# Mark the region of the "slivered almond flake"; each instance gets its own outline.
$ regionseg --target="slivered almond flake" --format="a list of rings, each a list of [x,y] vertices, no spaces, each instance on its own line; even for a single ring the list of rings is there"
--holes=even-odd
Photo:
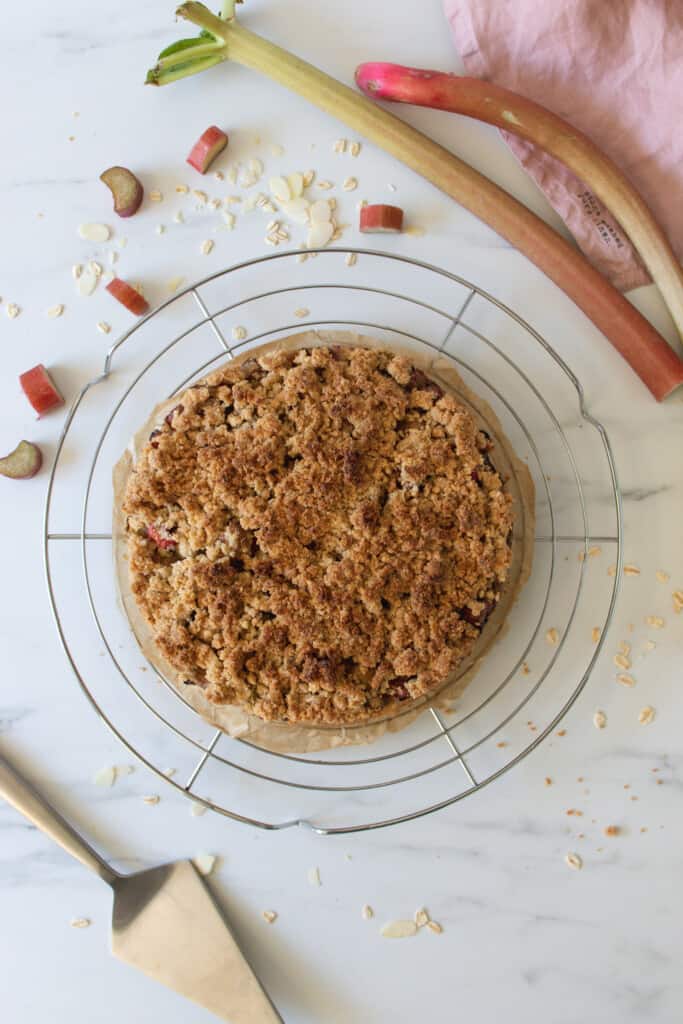
[[[594,626],[591,631],[591,637],[593,644],[597,644],[600,638],[601,632],[600,627]]]
[[[160,801],[160,796],[156,794],[151,794],[149,795],[144,795],[142,798],[143,802],[148,805],[157,805]]]
[[[639,712],[638,719],[639,723],[642,725],[648,724],[654,720],[655,716],[655,709],[650,706],[646,706]]]
[[[357,253],[347,253],[345,257],[345,263],[348,267],[355,265],[357,261]]]
[[[96,242],[107,242],[111,236],[111,231],[107,225],[100,223],[84,223],[78,226],[78,233],[81,239]]]
[[[333,182],[328,180],[324,179],[322,180],[317,180],[316,187],[322,190],[331,190],[334,186]]]
[[[355,190],[358,186],[358,180],[354,177],[349,177],[344,180],[342,186],[343,190],[348,192]]]
[[[149,193],[149,197],[150,201],[155,202],[159,202],[163,200],[163,193],[159,190],[151,190]]]
[[[415,912],[414,919],[416,925],[419,928],[426,926],[430,920],[430,916],[425,908],[420,908]]]
[[[63,304],[57,304],[52,306],[47,309],[47,314],[48,318],[53,319],[60,317],[63,313],[65,308]]]
[[[273,924],[277,919],[278,915],[276,911],[270,910],[263,910],[262,915],[263,919],[269,924]]]
[[[625,673],[621,673],[616,676],[617,682],[624,686],[628,687],[632,687],[636,685],[636,682],[632,675]]]
[[[559,632],[555,627],[551,627],[546,631],[545,636],[546,642],[551,645],[557,645],[559,642]]]
[[[200,250],[203,255],[207,255],[210,254],[214,247],[214,242],[208,238],[207,240],[203,241],[201,245]]]
[[[662,629],[665,625],[665,621],[663,617],[650,615],[645,618],[645,623],[649,626],[656,629]]]
[[[603,711],[599,710],[594,713],[593,720],[594,726],[598,729],[602,729],[606,728],[607,723],[607,719],[606,715]]]
[[[380,934],[386,938],[399,939],[416,935],[418,930],[415,922],[410,920],[397,920],[384,924],[380,930]]]
[[[84,929],[90,927],[91,923],[90,919],[83,917],[78,917],[80,918],[75,918],[70,921],[70,927],[77,929]]]
[[[374,912],[371,906],[366,904],[362,908],[361,915],[364,920],[371,920],[374,916]]]
[[[247,335],[247,331],[245,327],[241,326],[234,326],[231,333],[233,340],[238,341],[246,339]]]
[[[583,861],[579,854],[574,852],[566,853],[565,860],[566,864],[571,868],[575,870],[581,870],[583,866]]]
[[[110,333],[111,327],[107,322],[103,321],[99,321],[96,325],[97,328],[101,333],[106,334]]]
[[[192,858],[192,862],[200,874],[205,877],[209,876],[213,871],[217,861],[217,857],[214,855],[203,853],[205,854],[199,854]]]
[[[320,873],[318,867],[313,867],[308,870],[307,876],[309,884],[315,887],[320,887],[322,883],[321,882]]]
[[[298,318],[304,318],[310,315],[310,310],[304,307],[299,307],[294,312],[294,316]]]
[[[436,934],[442,934],[443,928],[441,924],[435,921],[429,920],[426,925],[429,930]]]
[[[668,582],[670,578],[670,574],[662,570],[657,570],[655,574],[657,581],[663,583]]]
[[[106,766],[98,771],[94,776],[93,781],[95,785],[103,787],[112,787],[117,777],[117,770],[115,766]]]
[[[640,570],[635,564],[626,563],[623,570],[625,576],[636,576],[640,575]]]
[[[352,157],[357,157],[361,150],[361,143],[357,141],[353,141],[350,146],[350,153]]]
[[[627,670],[631,667],[631,663],[629,658],[622,654],[618,654],[613,657],[614,664],[618,667],[622,669]]]

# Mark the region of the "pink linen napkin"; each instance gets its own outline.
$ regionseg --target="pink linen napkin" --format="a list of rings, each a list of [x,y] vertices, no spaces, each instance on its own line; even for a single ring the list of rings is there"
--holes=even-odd
[[[609,155],[637,188],[670,239],[679,259],[683,261],[683,0],[576,0],[562,4],[540,0],[444,0],[444,9],[468,74],[498,83],[540,103],[580,128]],[[588,259],[620,289],[626,291],[650,280],[624,233],[597,198],[558,161],[506,131],[502,137],[563,219]]]

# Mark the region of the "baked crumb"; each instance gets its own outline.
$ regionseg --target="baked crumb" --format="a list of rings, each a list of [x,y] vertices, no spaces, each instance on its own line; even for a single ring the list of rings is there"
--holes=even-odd
[[[124,497],[132,589],[162,655],[213,703],[237,705],[267,720],[346,724],[397,711],[441,685],[474,645],[497,602],[510,567],[511,501],[488,455],[492,443],[463,406],[406,359],[390,352],[363,348],[323,347],[293,351],[272,351],[237,365],[229,364],[184,392],[142,450]]]

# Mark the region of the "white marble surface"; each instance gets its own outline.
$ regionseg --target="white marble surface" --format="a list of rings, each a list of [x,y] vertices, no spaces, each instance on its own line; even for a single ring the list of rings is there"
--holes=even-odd
[[[640,565],[641,577],[626,579],[613,632],[589,685],[565,721],[566,737],[553,737],[499,782],[441,814],[385,831],[332,840],[295,830],[269,835],[209,814],[192,819],[185,799],[141,767],[110,789],[94,787],[92,777],[103,765],[131,760],[84,701],[58,646],[43,585],[40,534],[46,473],[23,485],[0,480],[3,538],[0,643],[0,747],[23,767],[106,855],[125,867],[209,850],[223,859],[213,880],[240,939],[289,1024],[380,1024],[418,1020],[573,1024],[577,1021],[674,1023],[683,1012],[680,954],[682,932],[680,670],[683,618],[672,615],[670,590],[683,586],[680,447],[683,407],[678,397],[658,407],[572,303],[493,233],[369,145],[348,172],[361,178],[360,194],[400,201],[428,231],[424,237],[390,240],[388,246],[461,272],[507,301],[552,339],[586,387],[588,407],[610,431],[625,493],[626,559]],[[16,385],[16,374],[40,360],[51,365],[68,393],[100,366],[108,341],[94,326],[107,319],[114,336],[128,324],[103,291],[86,300],[75,297],[70,266],[94,254],[75,234],[82,220],[114,220],[96,175],[109,163],[127,163],[167,194],[191,176],[181,163],[189,142],[211,121],[233,129],[238,153],[248,153],[252,135],[284,145],[293,166],[312,166],[328,177],[341,177],[330,143],[344,130],[255,75],[228,66],[165,90],[142,89],[144,71],[162,44],[174,38],[173,4],[165,0],[98,8],[81,0],[15,5],[5,27],[0,79],[3,97],[3,155],[0,164],[0,296],[23,310],[12,322],[0,306],[0,447],[10,448],[19,434],[54,448],[61,415],[35,423]],[[109,892],[3,804],[0,808],[0,1015],[8,1024],[135,1021],[208,1022],[210,1017],[107,956]],[[418,16],[408,1],[337,4],[248,0],[241,14],[252,26],[349,81],[358,60],[384,58],[428,66],[457,67],[437,0],[422,5]],[[217,234],[211,256],[198,255],[207,224],[194,215],[183,228],[171,222],[171,203],[147,204],[137,219],[115,227],[130,239],[120,258],[121,273],[145,282],[153,301],[162,298],[164,281],[180,273],[190,280],[264,249],[255,226]],[[554,223],[554,217],[492,130],[425,111],[404,110],[405,116],[451,146]],[[634,666],[636,688],[617,687],[611,658],[632,621],[640,644],[646,613],[666,616],[656,649]],[[383,920],[411,915],[422,904],[443,924],[444,933],[391,943],[377,934]],[[671,325],[653,288],[633,297],[671,339]],[[585,860],[582,872],[568,870],[563,856],[575,848]],[[658,711],[654,723],[640,727],[637,711],[648,703]],[[609,727],[599,732],[591,723],[595,707],[606,709]],[[313,889],[306,878],[309,866],[319,865],[323,885]],[[45,310],[57,302],[67,305],[63,318],[48,321]],[[262,921],[261,911],[272,906],[280,916],[271,928]],[[93,919],[88,931],[69,928],[77,915]],[[364,902],[376,908],[374,922],[360,919]],[[601,835],[608,823],[622,828],[616,839]],[[672,573],[671,584],[656,582],[658,568]],[[159,792],[161,802],[148,807],[141,796]]]

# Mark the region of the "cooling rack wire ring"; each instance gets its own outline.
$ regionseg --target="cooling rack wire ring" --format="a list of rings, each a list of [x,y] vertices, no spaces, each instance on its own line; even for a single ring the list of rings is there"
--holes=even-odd
[[[504,303],[459,275],[411,258],[369,250],[337,247],[311,251],[324,257],[367,256],[426,271],[465,289],[465,298],[453,313],[418,298],[361,283],[295,283],[283,288],[252,294],[211,314],[199,289],[243,270],[297,258],[301,253],[289,250],[246,261],[209,276],[173,296],[120,337],[107,353],[102,373],[85,385],[69,410],[58,443],[47,490],[43,529],[44,564],[51,609],[62,646],[81,688],[95,711],[131,754],[174,787],[217,813],[262,829],[275,830],[301,825],[323,835],[352,833],[412,820],[449,806],[478,791],[517,765],[557,727],[585,686],[601,650],[615,608],[623,564],[621,499],[612,449],[605,428],[586,410],[582,385],[564,361],[538,332]],[[123,402],[157,360],[199,327],[207,324],[219,345],[219,353],[176,385],[173,393],[182,390],[192,378],[247,346],[303,327],[302,323],[282,324],[230,345],[216,320],[250,303],[292,292],[336,289],[403,301],[444,318],[449,327],[439,344],[394,326],[360,320],[306,320],[305,329],[348,326],[355,329],[389,331],[447,358],[490,388],[518,426],[538,464],[549,512],[550,534],[535,539],[550,546],[550,572],[540,612],[523,652],[490,694],[464,716],[447,725],[440,711],[429,708],[435,731],[426,739],[377,756],[359,756],[353,759],[314,758],[264,750],[245,739],[231,740],[261,753],[270,767],[262,772],[218,754],[215,749],[223,733],[217,730],[207,742],[197,740],[169,721],[143,694],[118,660],[99,614],[93,592],[88,546],[93,541],[111,542],[111,533],[87,533],[88,511],[96,465],[105,439]],[[614,546],[616,566],[607,610],[594,651],[574,689],[549,722],[523,749],[485,777],[476,778],[467,757],[497,735],[520,713],[544,683],[560,655],[578,606],[584,579],[583,565],[567,622],[556,649],[536,682],[513,709],[476,741],[461,749],[454,739],[453,732],[488,706],[509,684],[541,629],[555,570],[558,542],[575,541],[586,557],[590,544],[600,540]],[[92,692],[74,654],[54,584],[51,554],[55,542],[80,542],[83,579],[94,624],[114,667],[140,702],[161,724],[196,749],[198,759],[184,782],[168,778],[161,769],[127,739]],[[325,826],[300,817],[278,822],[259,820],[192,792],[210,758],[233,770],[277,786],[332,793],[366,793],[398,786],[452,766],[465,777],[463,788],[436,802],[376,821]],[[197,321],[177,335],[140,370],[127,387],[107,419],[92,456],[83,497],[80,529],[71,533],[50,532],[50,518],[54,488],[64,446],[86,394],[109,378],[117,351],[148,321],[186,296],[191,296],[200,312]],[[529,377],[492,340],[466,323],[465,315],[475,296],[493,305],[523,329],[562,370],[575,389],[581,419],[595,429],[604,447],[614,507],[614,536],[590,536],[583,487],[572,449],[553,411]],[[573,471],[584,532],[564,538],[556,533],[553,499],[537,445],[519,413],[509,405],[504,395],[464,360],[444,350],[458,326],[485,345],[521,377],[544,408],[560,438]],[[346,769],[385,762],[398,766],[394,778],[351,785],[314,785],[278,777],[277,766],[285,762],[300,765],[334,767],[341,773]],[[438,743],[444,745],[448,755],[418,771],[402,773],[402,758]],[[152,669],[176,699],[191,707],[169,681]]]

